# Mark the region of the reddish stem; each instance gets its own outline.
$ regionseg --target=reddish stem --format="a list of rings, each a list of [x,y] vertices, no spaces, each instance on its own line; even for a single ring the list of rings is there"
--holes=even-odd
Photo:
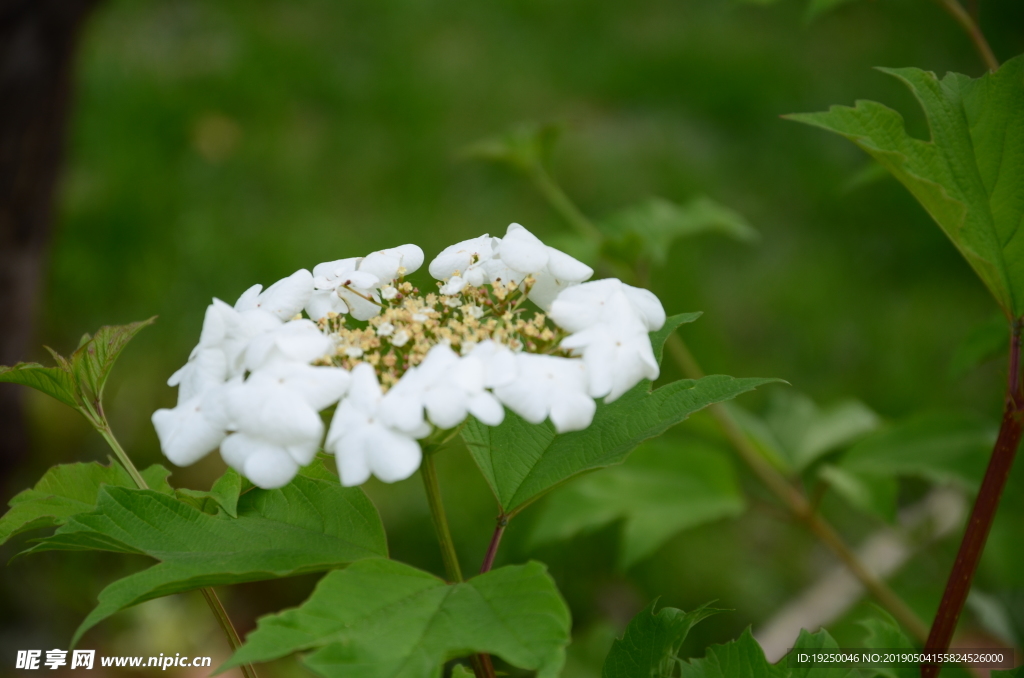
[[[958,553],[925,647],[925,652],[945,652],[949,647],[994,519],[1022,434],[1022,416],[1024,412],[1024,391],[1020,377],[1021,322],[1013,322],[1007,393],[1001,426],[996,443],[976,500]],[[921,678],[935,678],[942,666],[938,664],[921,664]]]
[[[502,513],[497,519],[497,524],[480,570],[480,574],[490,571],[492,567],[505,529],[508,523],[509,517]],[[473,656],[473,662],[474,670],[478,676],[495,677],[495,671],[489,655],[482,653]]]
[[[495,558],[505,529],[508,523],[508,517],[503,514],[497,518],[497,524],[480,570],[481,575],[491,570]]]

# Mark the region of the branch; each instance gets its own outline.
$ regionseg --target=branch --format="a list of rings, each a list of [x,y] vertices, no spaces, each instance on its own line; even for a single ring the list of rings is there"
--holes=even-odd
[[[1020,380],[1021,320],[1012,324],[1009,354],[1009,370],[1003,418],[996,443],[969,519],[968,524],[926,643],[925,652],[945,652],[948,648],[967,597],[991,527],[1021,439],[1024,410],[1024,385]],[[921,664],[921,678],[934,678],[942,666],[938,664]]]
[[[989,71],[997,71],[1000,65],[977,22],[957,0],[934,0],[937,4],[948,12],[966,32]]]

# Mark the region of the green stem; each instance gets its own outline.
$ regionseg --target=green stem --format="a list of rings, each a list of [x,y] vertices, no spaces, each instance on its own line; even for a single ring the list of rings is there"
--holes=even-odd
[[[115,437],[105,418],[102,423],[96,426],[98,431],[114,452],[119,461],[137,485],[139,489],[149,489],[147,484],[140,473]]]
[[[420,469],[433,524],[440,548],[447,578],[452,583],[463,582],[463,577],[455,549],[444,507],[434,459],[434,455],[439,446],[430,446],[424,445],[423,458]],[[489,655],[481,653],[472,656],[471,661],[476,678],[495,678],[495,672]]]
[[[136,484],[139,489],[149,489],[143,477],[115,437],[112,430],[101,408],[98,414],[99,421],[93,421],[95,427],[114,452],[120,462]],[[212,612],[223,630],[233,653],[242,645],[241,640],[215,590],[211,587],[207,587],[200,590]],[[255,670],[251,664],[244,664],[239,667],[246,678],[258,678]]]
[[[928,635],[928,628],[896,593],[868,570],[830,524],[817,514],[808,499],[767,461],[750,440],[727,408],[720,404],[713,404],[708,409],[733,447],[758,478],[812,534],[828,546],[866,588],[912,635],[924,642]],[[590,221],[542,168],[536,167],[530,176],[554,209],[580,234],[600,242],[603,237]],[[673,333],[668,338],[666,347],[686,378],[697,379],[704,377],[703,370],[678,334]],[[634,272],[634,276],[646,280],[648,276],[646,268]]]
[[[582,212],[550,176],[542,166],[537,165],[528,173],[535,185],[553,207],[580,236],[597,241],[603,240],[603,236],[594,224]]]
[[[213,587],[205,587],[200,590],[210,608],[224,632],[234,653],[242,644],[237,632],[232,623],[218,595]],[[240,667],[244,675],[252,678],[256,677],[255,671],[250,664],[245,664]]]
[[[440,547],[446,574],[449,581],[455,583],[464,581],[462,575],[448,523],[443,503],[434,460],[434,450],[425,448],[420,470],[423,481],[432,520]]]
[[[922,642],[927,638],[928,629],[913,611],[885,582],[872,574],[830,524],[816,512],[814,507],[803,494],[766,460],[749,439],[727,408],[720,404],[713,404],[708,410],[740,457],[758,478],[812,534],[829,547],[866,589],[914,636]],[[686,377],[692,379],[701,379],[704,375],[703,371],[682,339],[678,334],[671,334],[665,346]]]
[[[997,71],[1000,65],[978,24],[968,11],[956,0],[934,0],[937,4],[948,12],[967,34],[979,55],[989,71]]]

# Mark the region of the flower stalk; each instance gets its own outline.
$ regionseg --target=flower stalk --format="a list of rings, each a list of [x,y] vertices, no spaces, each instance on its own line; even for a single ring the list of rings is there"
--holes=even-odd
[[[925,652],[945,652],[948,648],[967,597],[989,533],[1022,436],[1022,419],[1024,415],[1024,383],[1021,379],[1020,362],[1022,335],[1022,320],[1012,323],[1009,356],[1009,370],[1003,417],[996,443],[969,519],[968,524],[925,646]],[[937,664],[921,664],[921,678],[934,678],[942,667]]]
[[[458,583],[464,581],[445,511],[435,464],[434,455],[440,446],[426,445],[424,451],[423,460],[420,467],[420,473],[422,477],[433,524],[440,548],[447,578],[450,583]],[[477,654],[470,658],[476,678],[495,678],[495,672],[488,654]],[[493,553],[490,560],[493,562]]]
[[[100,408],[98,420],[92,422],[96,429],[112,449],[122,466],[133,480],[139,489],[150,489],[139,471],[116,438],[104,414]],[[233,653],[243,644],[214,588],[210,587],[205,587],[200,590],[210,609],[224,633]],[[247,663],[239,666],[245,678],[257,678],[256,672],[252,665]]]
[[[453,583],[463,582],[463,577],[455,549],[442,499],[434,458],[435,448],[428,447],[424,451],[420,472],[424,486],[433,524],[440,548],[447,579]]]

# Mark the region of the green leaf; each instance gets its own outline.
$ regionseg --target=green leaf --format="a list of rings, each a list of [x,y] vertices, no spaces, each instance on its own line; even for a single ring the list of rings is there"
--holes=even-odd
[[[297,608],[261,618],[256,629],[223,668],[251,662],[263,662],[295,652],[314,650],[302,660],[308,667],[326,678],[425,678],[439,676],[439,667],[447,660],[480,652],[496,655],[517,667],[537,671],[538,678],[554,678],[562,667],[569,638],[570,613],[543,565],[539,563],[503,567],[451,586],[432,575],[396,561],[371,559],[325,575],[307,601]]]
[[[856,471],[832,465],[827,465],[820,468],[819,475],[824,481],[828,482],[830,487],[855,507],[867,514],[875,516],[888,523],[895,523],[898,494],[898,483],[896,478],[891,475]]]
[[[803,652],[807,653],[835,651],[839,649],[837,644],[827,631],[823,629],[816,633],[812,634],[802,629],[792,650],[778,665],[789,669],[790,678],[846,678],[854,673],[851,668],[834,664],[809,664],[799,665],[793,661],[794,655]]]
[[[516,127],[500,135],[479,141],[466,148],[463,153],[467,157],[509,165],[515,169],[529,173],[548,165],[554,148],[561,134],[561,125],[528,123]]]
[[[1001,315],[994,315],[986,321],[974,328],[957,348],[951,361],[949,369],[949,378],[954,381],[966,375],[970,370],[999,355],[1007,354],[1010,334],[1006,319]]]
[[[643,381],[611,404],[599,403],[592,423],[587,429],[558,435],[549,421],[538,425],[529,424],[513,413],[507,411],[503,424],[489,428],[474,419],[469,419],[460,433],[505,513],[517,510],[558,484],[582,472],[619,463],[640,443],[661,433],[708,405],[730,399],[764,384],[780,380],[752,378],[740,379],[722,375],[713,375],[697,380],[679,380],[652,391],[650,382]],[[664,327],[650,336],[656,357],[660,361],[665,340],[681,323],[692,321],[698,313],[670,317]]]
[[[134,488],[134,482],[124,469],[117,463],[105,466],[96,462],[88,462],[54,466],[48,470],[33,488],[24,490],[9,501],[10,509],[0,519],[0,545],[16,534],[30,530],[61,525],[73,516],[95,510],[100,489],[103,485]],[[155,485],[170,472],[155,464],[142,472],[144,478]]]
[[[977,490],[995,440],[996,429],[982,421],[962,414],[924,414],[882,430],[852,447],[841,459],[839,466],[854,473],[893,477],[898,476],[917,477],[937,483],[956,483],[970,490]]]
[[[85,335],[79,347],[70,357],[72,368],[82,397],[97,403],[101,402],[104,388],[112,368],[123,349],[140,330],[156,321],[155,316],[146,320],[119,326],[103,326],[93,336]]]
[[[1018,318],[1024,315],[1024,238],[1016,237],[1024,219],[1024,121],[1024,55],[1005,62],[999,70],[976,79],[950,72],[941,81],[932,73],[913,68],[881,69],[904,82],[916,96],[926,115],[931,132],[929,142],[913,138],[906,133],[902,115],[882,104],[859,100],[854,108],[834,106],[827,112],[791,115],[790,119],[827,129],[851,140],[882,164],[912,193],[953,242],[991,292],[1008,317]]]
[[[209,491],[202,491],[187,489],[175,489],[175,494],[178,499],[193,506],[206,513],[215,514],[219,509],[224,511],[233,518],[237,517],[237,504],[243,485],[243,477],[232,469],[228,469],[226,473],[216,480]]]
[[[655,614],[656,599],[631,620],[621,639],[615,640],[603,666],[602,678],[672,678],[678,661],[676,656],[690,629],[704,619],[719,612],[719,610],[702,606],[688,613],[675,608],[665,607]]]
[[[677,239],[707,232],[718,232],[746,242],[758,240],[759,235],[742,215],[706,197],[699,197],[681,205],[659,198],[654,198],[623,210],[603,221],[600,228],[608,238],[603,248],[605,253],[628,262],[638,259],[647,259],[660,266],[665,263],[672,243]]]
[[[74,408],[91,419],[88,409],[82,405],[84,401],[96,406],[100,403],[105,382],[113,365],[123,348],[139,330],[155,321],[155,317],[146,320],[121,326],[102,326],[94,336],[84,335],[77,349],[68,360],[47,347],[58,367],[46,367],[37,363],[18,363],[12,367],[0,366],[0,382],[18,383],[32,387]]]
[[[863,645],[868,649],[903,649],[912,651],[916,650],[915,646],[903,632],[893,617],[883,610],[876,608],[877,618],[863,619],[860,623],[868,632]],[[917,678],[920,674],[918,665],[906,663],[894,663],[896,664],[881,665],[873,667],[877,674],[889,678]]]
[[[877,428],[880,422],[878,415],[860,401],[846,400],[826,408],[819,408],[809,397],[789,390],[775,393],[764,419],[780,445],[780,450],[787,459],[792,470],[798,473],[827,453],[852,442]]]
[[[852,0],[810,0],[806,8],[804,18],[805,22],[811,22],[842,5],[852,2]]]
[[[747,628],[739,639],[723,645],[715,645],[708,648],[704,658],[691,660],[681,664],[681,678],[786,678],[790,673],[783,664],[773,665],[768,663],[760,646]]]
[[[0,366],[0,382],[15,383],[25,385],[40,391],[75,409],[80,407],[76,394],[76,388],[74,380],[70,373],[59,367],[46,367],[37,363],[18,363],[12,367]]]
[[[198,588],[281,577],[332,569],[359,559],[388,555],[384,531],[374,507],[359,488],[344,488],[328,481],[299,476],[290,484],[277,490],[251,490],[237,500],[237,519],[224,512],[212,516],[167,494],[149,490],[132,490],[108,485],[101,488],[95,511],[77,515],[30,551],[95,549],[148,555],[160,561],[157,565],[112,583],[99,594],[99,604],[77,629],[72,645],[89,628],[118,611],[153,598]]]
[[[883,180],[892,178],[892,175],[881,165],[869,158],[863,167],[851,174],[848,179],[844,182],[839,190],[840,194],[848,194],[859,190]]]
[[[683,421],[691,414],[711,404],[730,399],[778,379],[740,379],[716,374],[697,380],[680,380],[650,392],[648,383],[642,383],[610,405],[599,404],[592,425],[583,431],[557,434],[549,422],[533,426],[512,413],[506,413],[505,421],[499,427],[487,427],[474,420],[468,421],[461,434],[505,513],[517,510],[553,487],[582,472],[619,463],[640,443]]]
[[[161,465],[154,464],[142,471],[141,475],[147,486],[147,488],[164,494],[174,494],[176,490],[169,484],[168,478],[170,475],[171,471]],[[133,488],[136,487],[134,483],[125,486]],[[111,464],[115,463],[111,457]]]
[[[677,442],[661,439],[642,444],[624,464],[579,479],[556,491],[546,502],[531,535],[531,542],[535,545],[568,538],[580,532],[595,529],[617,519],[624,519],[619,562],[625,569],[650,555],[674,534],[688,528],[741,513],[745,504],[731,459],[720,450],[696,441]]]

